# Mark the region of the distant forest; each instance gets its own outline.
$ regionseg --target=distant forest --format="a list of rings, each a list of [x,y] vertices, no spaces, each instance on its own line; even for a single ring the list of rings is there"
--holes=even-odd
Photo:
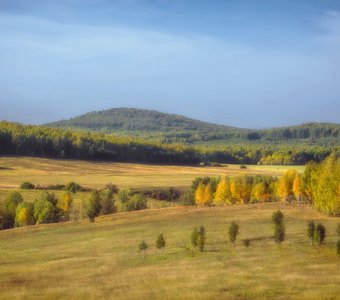
[[[291,144],[277,143],[240,143],[224,145],[207,144],[202,145],[167,144],[160,141],[153,141],[135,137],[125,137],[97,132],[88,132],[81,130],[60,129],[40,126],[25,125],[2,121],[0,125],[0,154],[37,156],[55,158],[67,158],[91,160],[104,160],[126,162],[181,164],[214,163],[264,164],[291,165],[304,164],[311,160],[320,162],[333,151],[339,149],[339,146],[330,146],[295,143]]]
[[[285,127],[261,130],[244,129],[208,123],[178,115],[162,113],[157,111],[126,108],[117,108],[96,112],[91,112],[84,115],[66,120],[50,123],[45,125],[52,127],[65,128],[75,128],[122,135],[137,136],[148,139],[159,140],[162,142],[171,143],[177,142],[184,143],[190,143],[218,141],[267,142],[300,140],[318,144],[340,144],[340,124],[324,123],[308,123],[296,126]]]

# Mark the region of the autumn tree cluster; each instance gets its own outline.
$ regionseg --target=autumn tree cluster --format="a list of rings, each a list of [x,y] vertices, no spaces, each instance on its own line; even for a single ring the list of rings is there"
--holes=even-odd
[[[306,165],[304,173],[300,173],[293,169],[288,170],[280,177],[263,176],[259,175],[253,176],[247,175],[229,176],[224,176],[220,178],[198,178],[193,181],[192,187],[195,192],[195,201],[197,205],[201,206],[237,204],[242,204],[271,201],[296,202],[298,205],[303,202],[312,204],[317,210],[330,215],[336,215],[340,214],[340,161],[339,154],[333,153],[321,163],[310,162]]]
[[[71,193],[67,191],[58,199],[53,193],[43,192],[40,195],[34,202],[25,201],[19,192],[13,192],[8,196],[3,204],[0,208],[0,229],[7,229],[15,227],[37,224],[59,222],[65,221],[69,220],[69,216],[73,205],[73,199]]]

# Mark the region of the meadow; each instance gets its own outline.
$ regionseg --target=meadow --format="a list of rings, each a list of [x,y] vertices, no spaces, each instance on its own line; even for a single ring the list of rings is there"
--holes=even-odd
[[[35,225],[0,231],[0,299],[177,299],[337,299],[340,292],[340,262],[335,250],[337,218],[332,218],[318,213],[308,205],[287,205],[280,203],[269,203],[202,208],[194,207],[182,207],[168,201],[148,200],[151,209],[100,216],[92,223],[85,219],[63,223]],[[131,187],[189,187],[194,177],[245,174],[262,174],[279,176],[290,167],[272,166],[248,166],[244,170],[238,165],[214,167],[151,165],[77,161],[21,157],[0,157],[0,202],[24,181],[28,180],[35,184],[45,185],[75,181],[87,187],[100,188],[111,181],[120,188]],[[327,228],[326,244],[319,248],[312,247],[306,234],[308,220],[321,221]],[[274,242],[271,216],[278,208],[284,213],[286,225],[286,239],[280,246]],[[206,228],[207,237],[205,251],[201,253],[188,251],[192,227],[202,225]],[[228,226],[232,220],[240,225],[240,234],[234,247],[228,240]],[[155,248],[156,237],[164,232],[167,247],[161,252]],[[33,190],[20,190],[25,200],[33,201],[41,191]],[[138,252],[138,244],[143,239],[149,246],[144,262]],[[79,192],[74,195],[75,207],[89,196],[89,192]],[[243,239],[250,239],[250,248],[243,245]],[[63,191],[54,191],[58,197]],[[297,167],[298,171],[302,171],[304,167]]]
[[[1,299],[25,299],[29,298],[58,299],[207,299],[336,299],[340,292],[340,276],[339,261],[335,251],[335,228],[338,220],[317,213],[308,206],[295,207],[277,204],[259,204],[253,205],[218,208],[175,207],[116,214],[98,218],[94,224],[86,221],[71,223],[29,226],[0,232],[1,256],[0,281]],[[320,248],[313,248],[306,236],[306,222],[311,219],[322,222],[327,228],[326,244]],[[186,251],[192,228],[197,225],[205,226],[207,233],[206,252],[190,255]],[[273,231],[271,221],[271,213],[279,207],[286,217],[287,236],[286,241],[279,247],[272,239]],[[240,236],[234,247],[227,241],[227,226],[232,221],[236,221],[240,226]],[[167,245],[162,253],[155,249],[155,241],[158,233],[164,233]],[[150,247],[143,262],[137,251],[140,240],[145,240]],[[241,240],[246,238],[253,239],[249,248],[244,247]]]
[[[117,163],[111,162],[50,159],[26,157],[2,156],[0,159],[0,189],[17,189],[23,181],[29,181],[35,184],[43,185],[54,184],[63,184],[73,181],[90,188],[101,188],[106,184],[110,182],[117,185],[119,188],[130,187],[188,187],[194,178],[201,176],[214,176],[244,174],[261,174],[277,176],[281,175],[287,169],[294,168],[303,171],[303,166],[265,166],[247,165],[247,169],[240,169],[240,165],[225,165],[221,167],[177,166],[169,165],[136,164],[126,163]]]

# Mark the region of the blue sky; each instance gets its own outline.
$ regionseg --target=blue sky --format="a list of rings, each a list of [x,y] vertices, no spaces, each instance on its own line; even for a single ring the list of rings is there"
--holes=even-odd
[[[132,107],[154,109],[165,112],[181,114],[206,121],[235,126],[260,128],[303,123],[309,121],[340,122],[340,1],[322,0],[281,1],[265,0],[205,0],[111,0],[0,0],[0,119],[38,124],[78,115],[86,112],[116,107]]]

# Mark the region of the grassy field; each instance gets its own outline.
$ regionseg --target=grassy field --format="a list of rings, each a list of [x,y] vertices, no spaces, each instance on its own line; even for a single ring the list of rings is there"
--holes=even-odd
[[[98,218],[93,225],[87,222],[29,226],[0,232],[0,281],[1,299],[97,299],[101,298],[122,299],[297,299],[338,299],[340,294],[340,261],[335,252],[335,226],[339,220],[318,214],[308,206],[297,207],[274,204],[263,204],[259,205],[237,206],[222,208],[168,208],[117,214]],[[319,249],[312,248],[306,237],[306,222],[311,219],[323,222],[327,229],[326,244]],[[193,226],[203,224],[207,232],[206,252],[191,256],[185,252]],[[281,246],[277,246],[272,239],[271,213],[279,208],[284,212],[286,219],[287,239]],[[227,226],[233,220],[240,224],[240,239],[248,238],[255,239],[247,249],[239,239],[234,248],[227,241]],[[159,253],[154,246],[156,237],[161,231],[165,235],[167,243],[164,253]],[[143,262],[137,252],[137,245],[143,239],[150,245],[146,258]]]
[[[247,169],[240,169],[240,165],[230,165],[223,167],[201,167],[179,166],[155,165],[103,162],[91,162],[75,160],[64,160],[48,159],[25,157],[0,157],[0,189],[14,189],[19,187],[21,183],[28,180],[34,184],[44,185],[53,184],[63,184],[74,181],[87,187],[101,188],[106,184],[111,182],[121,188],[126,187],[167,187],[171,186],[180,187],[184,187],[189,186],[194,178],[200,176],[213,176],[243,174],[253,174],[280,175],[286,170],[293,167],[286,166],[247,166]],[[300,166],[293,166],[300,171],[304,168]]]

